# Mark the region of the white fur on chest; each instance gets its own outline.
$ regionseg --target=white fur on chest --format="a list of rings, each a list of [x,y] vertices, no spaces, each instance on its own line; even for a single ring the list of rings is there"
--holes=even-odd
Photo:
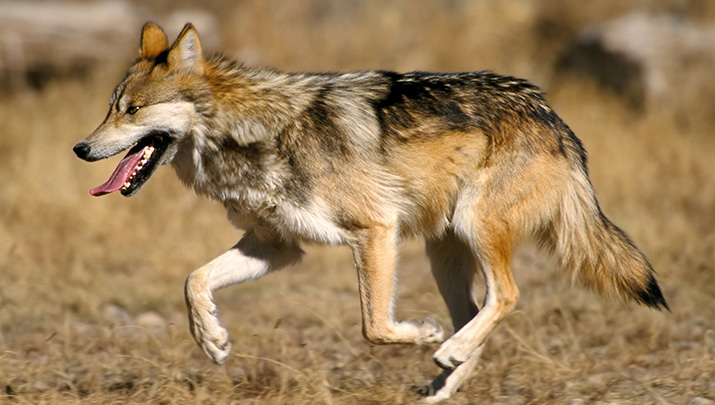
[[[314,200],[307,206],[303,207],[284,201],[278,204],[258,210],[252,210],[236,201],[224,202],[228,209],[228,219],[237,227],[243,229],[249,229],[256,226],[267,226],[284,237],[292,238],[324,244],[331,244],[336,245],[345,243],[348,238],[344,230],[335,224],[330,213],[322,202]]]

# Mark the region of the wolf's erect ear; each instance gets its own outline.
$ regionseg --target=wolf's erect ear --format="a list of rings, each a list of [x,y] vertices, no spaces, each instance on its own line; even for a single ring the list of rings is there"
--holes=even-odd
[[[170,68],[184,69],[188,69],[198,73],[202,73],[202,51],[198,35],[195,29],[191,23],[187,23],[172,46],[169,52],[167,60]]]
[[[156,58],[161,53],[169,49],[169,45],[168,40],[163,30],[157,25],[151,22],[147,22],[143,27],[142,31],[140,55],[142,59],[149,59]]]

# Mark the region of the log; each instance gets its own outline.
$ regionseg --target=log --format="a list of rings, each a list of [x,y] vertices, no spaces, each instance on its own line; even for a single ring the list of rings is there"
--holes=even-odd
[[[157,18],[147,11],[118,0],[88,3],[44,2],[0,2],[0,88],[15,88],[29,85],[40,87],[51,77],[82,74],[95,65],[106,62],[125,62],[138,56],[140,27],[149,19],[159,23],[166,22],[168,33],[177,34],[184,23],[191,20],[201,32],[202,42],[208,48],[216,47],[219,42],[214,19],[207,13],[197,10],[180,11]]]

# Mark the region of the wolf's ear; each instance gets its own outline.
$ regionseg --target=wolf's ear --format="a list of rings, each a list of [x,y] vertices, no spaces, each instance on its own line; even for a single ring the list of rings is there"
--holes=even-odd
[[[141,40],[140,55],[142,59],[149,59],[156,58],[161,53],[169,49],[169,45],[167,37],[162,29],[157,25],[151,22],[148,22],[143,26]]]
[[[198,35],[195,29],[191,23],[187,23],[172,46],[167,59],[169,68],[188,69],[198,73],[202,73],[202,51]]]

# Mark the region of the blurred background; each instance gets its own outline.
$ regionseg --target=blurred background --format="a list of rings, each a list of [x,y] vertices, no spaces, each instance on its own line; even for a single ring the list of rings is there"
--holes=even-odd
[[[0,1],[0,403],[414,403],[410,386],[429,382],[439,371],[430,358],[436,347],[375,347],[362,340],[355,274],[348,248],[307,246],[303,263],[261,280],[217,292],[217,303],[235,348],[226,365],[212,366],[191,339],[185,315],[182,285],[188,273],[233,245],[242,233],[230,227],[220,206],[186,191],[169,168],[160,170],[138,196],[91,198],[88,189],[104,181],[116,164],[115,159],[89,164],[76,158],[70,148],[103,121],[111,92],[138,53],[140,28],[148,20],[161,24],[172,40],[187,21],[196,25],[206,53],[221,52],[244,63],[290,71],[399,70],[467,71],[488,70],[529,79],[546,91],[549,103],[582,140],[589,154],[591,178],[605,213],[627,232],[653,263],[673,313],[662,313],[606,300],[567,283],[550,259],[527,240],[515,254],[513,266],[522,297],[516,309],[491,336],[477,371],[451,403],[642,403],[715,404],[715,59],[715,2],[704,0],[571,1],[567,0],[217,1]],[[410,241],[401,249],[398,318],[433,316],[448,326],[448,315],[430,276],[421,241]]]

